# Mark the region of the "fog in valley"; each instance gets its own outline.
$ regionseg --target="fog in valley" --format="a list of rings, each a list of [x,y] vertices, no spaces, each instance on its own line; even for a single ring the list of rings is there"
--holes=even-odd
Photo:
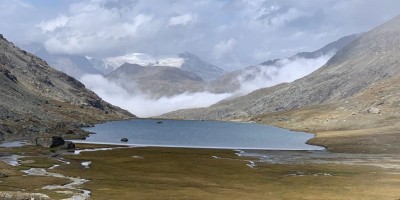
[[[261,88],[268,87],[281,83],[287,82],[291,82],[308,74],[319,68],[327,62],[331,55],[326,55],[313,59],[298,58],[293,60],[289,59],[283,59],[278,61],[275,65],[250,67],[244,70],[237,78],[240,83],[240,89],[233,92],[217,94],[207,91],[192,93],[185,93],[169,97],[163,97],[156,99],[144,94],[139,88],[133,92],[129,92],[116,81],[111,81],[100,75],[96,75],[90,74],[82,76],[80,80],[90,89],[97,93],[100,97],[109,102],[131,112],[140,117],[148,117],[157,116],[174,110],[192,108],[207,107],[224,99],[241,96]],[[249,76],[253,77],[249,80],[245,79]],[[123,84],[135,84],[134,82]]]

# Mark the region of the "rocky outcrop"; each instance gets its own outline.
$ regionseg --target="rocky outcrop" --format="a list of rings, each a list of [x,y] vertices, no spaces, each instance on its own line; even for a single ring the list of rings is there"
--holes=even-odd
[[[12,43],[0,36],[0,140],[4,140],[12,138],[34,138],[47,133],[54,134],[58,132],[66,133],[69,130],[77,130],[71,137],[83,131],[78,131],[81,124],[91,124],[109,120],[133,118],[135,116],[128,112],[112,105],[104,101],[91,91],[86,89],[84,85],[74,78],[52,68],[43,60],[29,53],[18,48]]]

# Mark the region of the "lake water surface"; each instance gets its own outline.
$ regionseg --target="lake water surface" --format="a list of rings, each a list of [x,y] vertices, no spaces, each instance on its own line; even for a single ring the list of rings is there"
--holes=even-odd
[[[136,119],[125,121],[114,121],[96,125],[95,127],[85,128],[85,130],[95,133],[90,135],[85,142],[93,143],[114,144],[125,144],[141,146],[178,147],[201,148],[239,149],[257,149],[280,150],[322,150],[325,148],[305,144],[307,140],[314,138],[313,134],[291,131],[274,127],[252,123],[221,122],[217,121],[199,121],[167,120]],[[128,138],[129,142],[121,142],[121,138]]]

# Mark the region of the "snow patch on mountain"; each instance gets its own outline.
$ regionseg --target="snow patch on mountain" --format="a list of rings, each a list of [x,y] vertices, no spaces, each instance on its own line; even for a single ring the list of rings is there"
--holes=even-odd
[[[114,70],[126,63],[131,64],[137,64],[143,66],[160,66],[177,67],[181,67],[184,61],[184,59],[177,57],[154,57],[150,55],[142,53],[131,53],[124,55],[115,57],[111,57],[103,59],[102,60],[106,69],[110,69]]]

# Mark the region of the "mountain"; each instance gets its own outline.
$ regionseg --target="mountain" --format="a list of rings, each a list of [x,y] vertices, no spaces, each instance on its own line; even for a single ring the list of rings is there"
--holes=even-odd
[[[203,90],[203,79],[194,73],[188,72],[176,67],[156,66],[151,67],[134,64],[128,64],[126,63],[106,76],[108,79],[118,83],[124,87],[129,92],[133,94],[138,92],[138,88],[143,93],[153,98],[159,98],[165,96],[171,96],[188,92],[195,92]]]
[[[0,140],[12,138],[32,138],[43,134],[60,135],[66,135],[67,132],[69,137],[80,137],[81,131],[79,127],[93,123],[97,123],[109,120],[124,119],[133,118],[134,116],[126,111],[105,102],[81,83],[74,78],[52,68],[43,60],[27,52],[20,49],[0,35]]]
[[[103,74],[108,74],[114,70],[114,68],[106,64],[103,59],[92,57],[87,57],[88,61],[90,62],[92,66]]]
[[[282,59],[275,59],[266,61],[254,66],[250,66],[243,69],[237,70],[226,74],[216,80],[211,82],[208,88],[215,93],[232,92],[242,89],[244,93],[257,89],[271,86],[275,84],[282,83],[282,81],[274,81],[278,75],[277,73],[289,65],[292,71],[296,71],[289,81],[292,81],[308,74],[322,66],[326,61],[338,51],[358,37],[360,34],[354,34],[352,35],[346,36],[326,45],[318,50],[311,52],[300,52],[288,58]],[[254,85],[259,88],[251,87],[247,89],[244,85]],[[299,70],[292,67],[297,66],[300,65]]]
[[[168,97],[184,93],[189,93],[207,91],[213,93],[235,93],[236,96],[243,95],[260,88],[283,82],[278,72],[283,69],[296,72],[292,80],[307,75],[324,64],[331,56],[335,52],[345,44],[358,36],[352,35],[340,39],[327,45],[319,50],[312,52],[303,52],[286,59],[278,59],[265,62],[255,66],[252,66],[223,75],[225,72],[221,69],[215,66],[202,61],[199,57],[187,52],[179,54],[181,61],[172,59],[163,59],[157,60],[150,56],[143,54],[133,54],[107,59],[102,63],[108,63],[111,69],[116,66],[121,62],[141,63],[147,65],[131,64],[125,64],[110,73],[106,78],[121,85],[131,94],[137,93],[139,91],[152,98],[160,98],[164,96]],[[154,66],[161,63],[168,64],[168,66]],[[292,66],[297,62],[299,66]],[[216,80],[211,80],[215,78],[219,78]],[[209,77],[206,79],[201,77]]]
[[[174,56],[170,57],[157,58],[147,54],[139,53],[133,53],[121,56],[105,58],[104,59],[96,58],[89,58],[89,60],[93,66],[97,69],[101,71],[105,74],[107,74],[116,69],[122,65],[126,63],[131,64],[135,64],[143,66],[161,66],[181,68],[182,70],[196,74],[206,81],[214,80],[221,76],[225,73],[222,69],[216,66],[206,62],[197,56],[188,52],[178,54],[178,57]]]
[[[92,64],[96,68],[102,71],[106,74],[116,69],[126,63],[131,64],[135,64],[143,66],[159,66],[176,67],[180,68],[183,62],[183,59],[175,57],[171,57],[157,58],[147,54],[141,53],[131,53],[125,55],[113,57],[103,58],[104,59],[98,58],[90,58],[89,60]]]
[[[224,70],[216,66],[206,62],[201,59],[197,56],[188,52],[184,52],[177,55],[184,60],[180,68],[183,70],[196,74],[206,81],[209,81],[214,80],[220,77],[225,74]]]
[[[235,119],[252,118],[272,124],[280,124],[287,120],[285,127],[294,127],[290,123],[295,124],[303,123],[298,127],[314,129],[316,126],[327,130],[338,129],[345,127],[357,127],[364,120],[372,123],[364,123],[365,127],[375,127],[383,125],[389,121],[383,121],[377,124],[378,118],[381,117],[392,122],[400,119],[396,113],[400,110],[398,104],[400,99],[397,95],[400,91],[397,85],[400,74],[400,15],[386,23],[358,37],[341,49],[323,66],[309,75],[290,83],[282,84],[267,88],[260,89],[249,94],[235,99],[223,101],[204,109],[182,110],[163,115],[167,117],[191,119]],[[384,92],[383,85],[391,87],[390,92]],[[291,116],[298,116],[297,121],[292,121]],[[330,129],[325,126],[328,122],[333,124]],[[373,88],[382,88],[382,93],[378,90],[372,91]],[[277,116],[280,112],[279,117],[272,119],[268,116]],[[337,114],[340,118],[331,118]],[[386,111],[382,115],[379,110]],[[368,115],[372,113],[380,113],[376,115]],[[342,123],[351,123],[346,126]],[[315,124],[313,120],[320,122]],[[364,95],[364,99],[359,97]],[[342,118],[345,114],[347,118]]]
[[[78,79],[85,74],[104,74],[100,70],[96,69],[92,64],[85,56],[79,55],[56,54],[52,54],[47,51],[42,45],[35,43],[34,44],[24,45],[20,45],[22,48],[44,60],[52,67]]]
[[[333,42],[326,45],[320,49],[312,52],[302,52],[298,53],[294,56],[291,58],[295,57],[308,58],[316,58],[321,56],[322,55],[326,55],[338,52],[341,49],[346,46],[354,40],[359,36],[362,34],[353,34],[351,35],[345,36]],[[261,63],[261,65],[265,64],[269,64],[267,63]]]

